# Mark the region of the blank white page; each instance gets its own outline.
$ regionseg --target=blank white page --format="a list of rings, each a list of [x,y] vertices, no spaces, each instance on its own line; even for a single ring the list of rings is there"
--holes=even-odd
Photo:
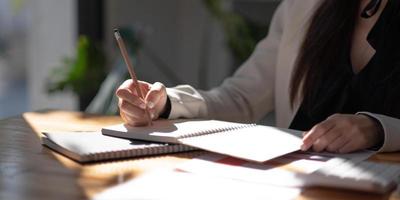
[[[214,152],[252,161],[262,162],[299,150],[302,143],[300,136],[301,132],[292,130],[275,128],[276,127],[261,126],[256,126],[230,131],[188,138],[179,139],[180,142],[187,145]]]

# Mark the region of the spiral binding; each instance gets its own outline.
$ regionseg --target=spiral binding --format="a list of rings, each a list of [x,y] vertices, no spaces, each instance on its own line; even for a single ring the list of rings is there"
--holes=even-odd
[[[201,131],[194,132],[182,135],[177,138],[179,139],[183,139],[193,137],[206,135],[213,134],[217,133],[228,132],[240,129],[253,127],[257,125],[255,124],[242,124],[240,125],[239,125],[228,127],[212,129]]]
[[[138,148],[136,149],[122,150],[112,151],[108,151],[97,153],[91,153],[86,155],[89,159],[95,161],[106,160],[124,158],[137,157],[149,155],[158,155],[163,154],[180,152],[187,151],[196,150],[196,148],[183,145],[168,145],[160,144],[162,145],[157,145]]]

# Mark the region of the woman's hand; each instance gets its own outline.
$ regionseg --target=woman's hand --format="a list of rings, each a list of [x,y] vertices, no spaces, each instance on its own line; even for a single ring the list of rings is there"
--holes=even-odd
[[[326,150],[326,151],[340,153],[346,153],[368,148],[372,147],[378,144],[383,136],[382,137],[383,132],[380,124],[371,118],[365,115],[334,114],[322,122],[316,125],[309,131],[304,134],[303,140],[303,144],[301,148],[303,151],[308,150],[311,146],[314,151],[319,152]]]
[[[127,80],[117,89],[116,94],[119,100],[118,105],[120,110],[120,114],[124,121],[128,124],[134,126],[139,126],[146,125],[148,120],[146,113],[146,109],[147,109],[152,120],[157,119],[162,112],[164,112],[165,107],[167,99],[166,88],[162,83],[157,82],[153,84],[150,84],[146,82],[139,81],[139,86],[134,84],[132,79]],[[144,100],[140,98],[136,91],[136,87],[140,87],[142,91],[145,96]]]

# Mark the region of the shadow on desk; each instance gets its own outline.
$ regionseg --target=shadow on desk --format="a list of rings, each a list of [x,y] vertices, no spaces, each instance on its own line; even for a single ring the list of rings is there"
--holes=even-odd
[[[393,199],[393,194],[387,194],[383,195],[366,193],[364,192],[360,192],[345,190],[336,189],[328,188],[314,187],[312,188],[307,188],[303,189],[300,195],[301,199],[314,199],[335,200],[358,200],[356,199],[364,200],[368,199],[369,200],[386,200]],[[394,199],[399,199],[399,197],[398,197]]]

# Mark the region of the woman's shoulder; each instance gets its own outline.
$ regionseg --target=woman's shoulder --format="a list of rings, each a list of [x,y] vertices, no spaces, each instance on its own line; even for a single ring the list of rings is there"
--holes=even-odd
[[[319,4],[325,0],[283,0],[281,3],[280,15],[281,15],[284,23],[289,35],[294,35],[300,34],[304,32],[310,19],[318,6]]]
[[[314,12],[317,7],[319,4],[325,0],[284,0],[281,2],[285,15],[289,17],[287,18],[290,20],[298,19],[303,20],[305,20],[311,16]]]
[[[305,8],[313,8],[317,5],[318,5],[325,0],[300,0],[302,1],[296,0],[283,0],[282,3],[286,8],[293,10],[293,9],[299,11],[299,12],[304,11],[304,7]],[[305,9],[305,10],[309,10],[310,9]],[[303,8],[303,10],[300,9]]]

